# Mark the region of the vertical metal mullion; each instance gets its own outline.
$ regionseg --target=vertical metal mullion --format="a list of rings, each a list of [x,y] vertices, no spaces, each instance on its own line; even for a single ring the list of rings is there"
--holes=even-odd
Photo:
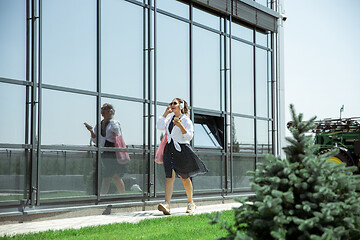
[[[219,43],[219,49],[220,53],[219,69],[220,69],[219,73],[220,79],[219,83],[220,87],[220,110],[223,111],[224,111],[223,102],[224,104],[223,97],[224,99],[223,86],[223,80],[222,73],[223,75],[222,66],[223,62],[222,55],[222,37],[225,30],[224,30],[221,28],[225,26],[225,23],[222,26],[222,19],[224,19],[224,22],[226,22],[226,19],[221,17],[219,17],[220,26]],[[224,71],[226,71],[226,67],[224,67]]]
[[[143,57],[143,99],[146,99],[146,88],[147,84],[146,83],[146,69],[147,71],[146,65],[147,61],[146,60],[147,49],[146,44],[146,28],[147,24],[146,19],[146,14],[147,10],[146,7],[143,7]],[[146,101],[144,101],[143,104],[143,154],[143,159],[142,166],[146,166],[145,156],[146,136],[146,122],[145,118],[146,114]],[[148,190],[145,188],[146,182],[146,172],[144,167],[143,170],[143,184],[142,188],[143,192],[143,197],[147,194],[144,192]],[[145,0],[144,0],[144,4],[145,4]]]
[[[37,137],[38,135],[37,142],[37,163],[38,167],[37,174],[37,184],[38,182],[37,189],[38,189],[36,193],[37,193],[36,200],[37,198],[37,205],[40,205],[40,183],[41,161],[41,119],[42,111],[41,113],[42,107],[42,77],[41,73],[42,57],[41,59],[42,51],[41,45],[42,43],[42,0],[39,0],[39,23],[38,28],[39,26],[38,37],[38,67],[37,65],[38,73],[38,89],[37,87],[38,93],[38,116],[37,120],[38,122]]]
[[[271,55],[271,99],[271,110],[272,110],[271,114],[272,122],[271,121],[272,127],[272,154],[276,155],[278,154],[275,150],[277,147],[275,131],[276,131],[275,124],[276,117],[275,116],[275,83],[274,78],[275,80],[274,60],[274,35],[276,34],[272,33],[271,34],[271,50],[272,48]]]
[[[220,72],[221,72],[221,77],[223,84],[223,89],[222,93],[223,95],[222,100],[223,98],[223,104],[220,105],[223,106],[222,110],[224,119],[223,123],[224,127],[224,133],[226,137],[226,120],[225,122],[226,116],[226,110],[227,110],[226,106],[227,102],[226,97],[227,99],[226,88],[227,84],[226,83],[226,70],[227,68],[226,63],[227,65],[226,56],[226,33],[227,35],[226,26],[227,28],[226,21],[227,21],[225,16],[223,17],[224,21],[222,25],[220,25],[224,28],[222,30],[223,35],[221,35],[220,42],[221,44],[222,42],[222,46],[220,50],[220,58],[222,62],[223,60],[223,67]],[[225,174],[222,170],[221,172],[221,186],[223,194],[225,192],[227,188],[226,177],[226,170],[227,148],[227,144],[225,144],[225,140],[226,138],[224,136],[224,142],[223,144],[224,148],[225,156],[224,158],[223,154],[221,159],[224,159],[224,164]],[[225,182],[222,182],[222,179],[225,179]],[[222,176],[223,172],[225,176]]]
[[[149,174],[151,163],[151,152],[152,138],[151,140],[152,132],[151,120],[152,112],[152,62],[151,58],[152,56],[151,51],[152,53],[151,25],[152,21],[151,20],[151,13],[152,0],[148,0],[148,6],[149,4],[148,13],[148,57],[148,107],[148,111],[147,115],[148,117],[147,121],[148,129],[148,141],[147,152],[148,160],[147,165],[148,179],[147,177],[148,186],[147,191],[148,189],[148,197],[151,191],[151,174]]]
[[[254,169],[256,169],[257,161],[258,161],[257,144],[257,106],[256,108],[257,103],[256,98],[257,100],[257,95],[256,86],[257,82],[256,69],[257,71],[256,62],[256,28],[254,28],[253,33],[254,44],[253,47],[253,67],[254,65],[253,71],[254,77],[253,81],[254,89],[254,116],[255,114],[254,123],[254,130],[253,128],[254,134],[254,150],[255,156]]]
[[[30,36],[31,27],[30,16],[30,0],[26,0],[26,81],[30,81],[30,41],[31,43]],[[30,86],[26,85],[25,113],[25,144],[29,144],[31,139],[29,135],[30,127],[30,106],[30,90],[35,86]],[[26,195],[28,194],[26,193],[30,192],[31,184],[29,184],[28,179],[29,170],[31,170],[31,169],[28,165],[29,157],[28,153],[29,151],[28,149],[24,149],[25,166],[24,189],[24,199],[28,199],[31,197]]]
[[[101,191],[100,187],[101,177],[100,178],[101,172],[101,159],[100,144],[101,124],[101,100],[102,96],[101,83],[101,0],[97,0],[97,20],[96,18],[97,26],[96,36],[97,40],[97,50],[96,48],[97,54],[96,52],[97,58],[97,90],[98,94],[97,99],[97,116],[96,120],[97,128],[96,134],[97,138],[96,139],[97,152],[96,165],[96,172],[95,170],[97,180],[95,185],[96,189],[97,203],[100,201],[101,197]]]
[[[223,62],[224,62],[222,58],[223,56],[223,43],[222,41],[223,37],[223,33],[225,32],[223,28],[225,26],[225,22],[223,25],[222,22],[222,21],[226,21],[224,18],[220,17],[219,18],[220,33],[219,36],[219,53],[220,51],[219,58],[220,58],[219,65],[219,74],[220,98],[220,111],[223,112],[224,110],[224,108],[223,103],[224,103],[223,99],[225,95],[224,96],[223,87],[223,77],[222,77],[224,70],[222,70],[226,68],[227,67],[223,67]],[[223,168],[223,154],[221,154],[220,163],[220,184],[222,191],[222,196],[224,196],[224,189],[222,172]]]
[[[189,6],[189,37],[188,42],[189,40],[189,82],[190,92],[189,99],[190,97],[189,103],[190,101],[190,105],[192,108],[194,103],[193,92],[194,88],[193,87],[193,43],[193,3],[194,2],[190,1]],[[193,107],[190,112],[190,116],[194,121],[194,114]],[[194,141],[191,141],[191,146],[194,147]]]
[[[220,57],[222,61],[223,59],[223,68],[224,70],[220,72],[220,73],[222,80],[223,91],[220,92],[224,95],[221,99],[224,99],[224,105],[222,104],[220,105],[225,107],[221,110],[223,110],[224,115],[224,122],[223,120],[224,128],[224,133],[225,135],[223,144],[225,153],[225,162],[224,160],[225,166],[224,165],[225,173],[224,178],[221,176],[221,184],[223,193],[228,190],[227,177],[227,154],[228,154],[226,137],[227,129],[226,123],[227,105],[227,82],[226,84],[227,79],[226,74],[227,76],[227,43],[226,45],[227,39],[227,20],[225,16],[224,17],[223,31],[224,35],[220,35],[220,44],[222,39],[223,39],[223,48],[224,49],[220,48]],[[225,183],[222,182],[222,179],[225,179]],[[222,171],[221,172],[222,175],[224,172]],[[223,160],[223,154],[222,156],[221,160],[222,158]]]
[[[36,27],[36,0],[32,0],[31,5],[32,5],[31,14],[32,27],[31,38],[31,80],[33,84],[31,95],[31,145],[32,143],[31,152],[31,174],[30,178],[31,184],[31,189],[30,203],[33,207],[35,203],[37,188],[37,178],[38,168],[37,170],[36,147],[37,143],[36,142],[36,107],[37,99],[36,90],[37,86],[36,81]]]
[[[230,154],[229,158],[230,164],[229,163],[230,171],[230,192],[233,192],[233,144],[233,140],[234,138],[232,129],[233,127],[233,119],[232,100],[232,17],[230,14],[229,25],[230,23],[229,30],[229,79],[229,104],[230,118],[229,122],[230,134]]]
[[[280,65],[279,58],[279,47],[278,34],[277,32],[275,37],[274,35],[274,45],[276,49],[276,55],[274,55],[275,61],[275,73],[274,71],[275,79],[275,92],[276,94],[274,98],[275,98],[275,104],[276,110],[275,108],[276,121],[277,139],[277,152],[280,156],[281,154],[281,142],[280,144],[281,138],[280,140],[279,125],[280,117],[279,110],[280,106],[279,97],[279,79],[279,69]]]
[[[154,0],[154,48],[153,55],[154,53],[154,77],[153,81],[154,89],[154,115],[153,113],[154,119],[154,124],[155,124],[157,117],[157,54],[156,56],[157,50],[157,33],[156,29],[157,25],[157,0]],[[153,194],[155,198],[156,196],[156,187],[155,189],[156,183],[156,164],[152,163],[153,165],[154,179],[153,177],[154,192]],[[155,157],[156,151],[156,141],[157,135],[156,126],[154,125],[154,147],[153,152]]]

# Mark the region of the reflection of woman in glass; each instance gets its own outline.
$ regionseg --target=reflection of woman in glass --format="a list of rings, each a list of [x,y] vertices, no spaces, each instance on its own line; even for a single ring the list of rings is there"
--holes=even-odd
[[[126,165],[122,165],[118,164],[115,152],[104,152],[101,157],[103,162],[103,176],[100,194],[107,194],[109,190],[111,177],[113,178],[116,187],[119,193],[125,193],[125,186],[122,178],[126,170]],[[115,111],[112,105],[105,103],[101,109],[101,114],[103,118],[101,122],[101,128],[100,147],[115,147],[115,137],[121,134],[120,123],[116,120],[113,119]],[[91,126],[85,123],[86,128],[90,131],[93,142],[96,143],[97,126],[95,126],[94,131]]]
[[[164,113],[157,122],[157,129],[166,131],[168,141],[164,149],[163,158],[164,168],[166,176],[165,191],[165,202],[158,205],[158,210],[162,211],[165,215],[170,215],[170,201],[172,196],[175,177],[176,176],[180,177],[184,186],[188,200],[186,213],[192,213],[195,209],[195,205],[192,198],[193,194],[193,186],[190,177],[196,176],[198,174],[204,174],[208,171],[205,165],[193,151],[189,143],[193,137],[194,128],[192,122],[188,116],[189,112],[189,109],[186,101],[176,97],[169,105]]]

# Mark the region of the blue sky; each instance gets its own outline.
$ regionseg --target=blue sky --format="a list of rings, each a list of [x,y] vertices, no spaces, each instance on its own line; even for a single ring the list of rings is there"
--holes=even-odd
[[[354,0],[344,0],[340,1],[330,0],[305,0],[299,1],[285,0],[284,8],[288,19],[284,24],[285,84],[285,91],[286,121],[291,120],[288,109],[289,103],[294,103],[297,112],[303,112],[306,120],[315,115],[319,118],[339,118],[341,105],[345,106],[342,117],[360,117],[360,46],[359,42],[360,36],[360,1]]]

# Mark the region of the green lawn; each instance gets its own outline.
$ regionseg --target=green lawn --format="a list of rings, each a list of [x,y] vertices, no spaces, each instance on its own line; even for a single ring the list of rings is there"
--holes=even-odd
[[[215,239],[226,235],[226,230],[220,230],[219,225],[209,225],[209,219],[206,214],[202,214],[200,215],[193,215],[161,218],[144,220],[137,224],[125,223],[114,224],[92,227],[87,227],[76,230],[46,231],[41,233],[20,235],[16,235],[12,237],[5,237],[1,239],[75,239],[158,239],[190,239]],[[222,216],[221,219],[226,220],[232,223],[234,220],[234,212],[230,210],[222,212]]]

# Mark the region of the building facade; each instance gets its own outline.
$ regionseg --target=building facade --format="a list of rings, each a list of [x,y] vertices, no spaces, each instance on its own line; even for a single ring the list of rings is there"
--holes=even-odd
[[[0,212],[4,215],[12,215],[37,209],[78,206],[91,206],[108,203],[134,205],[163,198],[165,179],[163,166],[154,163],[154,156],[164,133],[155,129],[156,121],[174,97],[186,99],[191,108],[190,116],[194,123],[195,133],[191,145],[210,170],[206,175],[193,178],[194,196],[198,198],[223,198],[250,191],[250,182],[246,172],[255,169],[258,162],[263,162],[265,153],[280,154],[282,145],[283,134],[282,31],[281,2],[262,0],[183,0],[1,0],[0,8],[0,32],[0,161]],[[116,152],[119,148],[104,148],[90,142],[90,135],[84,126],[85,122],[93,126],[101,122],[101,106],[105,103],[113,104],[116,118],[120,122],[123,137],[127,146],[127,151],[131,160],[122,166],[125,173],[121,176],[125,185],[125,193],[119,193],[113,181],[106,193],[101,192],[104,152]],[[183,185],[177,180],[174,189],[174,198],[184,195]]]

